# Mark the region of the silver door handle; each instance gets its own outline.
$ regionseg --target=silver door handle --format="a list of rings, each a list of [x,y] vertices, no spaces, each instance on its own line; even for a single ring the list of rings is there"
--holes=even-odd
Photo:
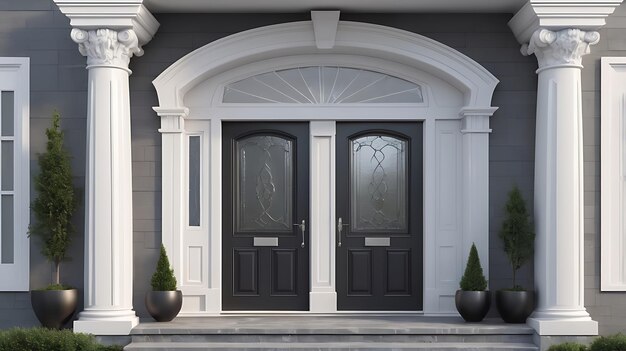
[[[302,239],[301,248],[304,248],[305,246],[305,233],[306,227],[305,220],[301,220],[303,221],[300,223],[293,224],[293,226],[298,226],[301,231],[302,235]]]
[[[342,245],[342,235],[343,227],[349,225],[349,223],[343,223],[343,221],[341,217],[339,217],[337,223],[338,242],[338,247],[341,247]]]

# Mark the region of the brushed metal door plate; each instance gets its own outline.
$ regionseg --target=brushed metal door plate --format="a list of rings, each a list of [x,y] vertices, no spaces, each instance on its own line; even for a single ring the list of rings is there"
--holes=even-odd
[[[278,247],[279,245],[278,237],[254,237],[254,240],[253,245],[256,247]]]
[[[388,237],[368,237],[366,238],[365,239],[365,246],[383,247],[387,247],[391,246],[390,243],[390,238]]]

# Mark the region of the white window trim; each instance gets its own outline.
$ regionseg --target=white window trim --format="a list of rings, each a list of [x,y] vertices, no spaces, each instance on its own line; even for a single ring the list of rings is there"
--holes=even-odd
[[[30,83],[29,72],[30,59],[26,57],[0,57],[0,90],[13,90],[15,95],[14,116],[14,236],[14,264],[0,264],[0,291],[29,291],[29,262],[30,256],[29,239],[27,235],[30,215],[29,207],[30,195],[30,179],[29,126],[29,81]]]
[[[624,259],[626,254],[626,228],[624,223],[626,206],[626,199],[624,186],[626,182],[626,121],[626,87],[623,83],[626,78],[626,57],[602,57],[601,62],[601,224],[601,291],[626,291],[626,267]]]

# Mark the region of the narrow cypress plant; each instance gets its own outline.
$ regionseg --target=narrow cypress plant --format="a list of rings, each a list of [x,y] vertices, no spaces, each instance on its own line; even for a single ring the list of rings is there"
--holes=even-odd
[[[518,269],[532,257],[534,250],[534,243],[535,235],[532,223],[524,201],[518,187],[515,185],[508,195],[509,198],[505,206],[506,217],[502,225],[499,235],[504,244],[504,249],[507,255],[511,265],[513,273],[513,286],[511,290],[525,290],[520,286],[516,284],[516,273]]]
[[[71,241],[71,236],[75,231],[71,222],[72,217],[77,206],[77,201],[73,185],[70,161],[70,155],[64,147],[64,135],[60,128],[60,114],[55,111],[52,121],[52,126],[46,130],[47,139],[46,152],[39,155],[38,162],[40,170],[39,174],[34,177],[34,185],[37,195],[31,206],[35,219],[34,223],[30,226],[28,236],[36,235],[43,241],[41,252],[55,266],[55,273],[54,284],[47,288],[52,290],[65,289],[60,284],[60,266],[62,261],[66,259],[67,251]]]
[[[477,250],[474,243],[473,243],[471,248],[466,267],[464,274],[460,282],[460,286],[461,290],[466,291],[485,291],[487,287],[487,281],[484,275]]]
[[[153,291],[176,291],[177,286],[177,282],[173,270],[170,266],[169,260],[167,255],[165,247],[161,243],[160,255],[159,259],[157,263],[156,270],[152,277],[151,283]]]

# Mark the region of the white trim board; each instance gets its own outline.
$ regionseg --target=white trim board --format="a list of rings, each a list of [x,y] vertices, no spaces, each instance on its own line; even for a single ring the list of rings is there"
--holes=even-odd
[[[626,87],[626,57],[602,57],[601,62],[601,184],[601,285],[601,291],[626,291],[626,266],[623,261],[626,256],[626,229],[625,222],[626,200]]]

